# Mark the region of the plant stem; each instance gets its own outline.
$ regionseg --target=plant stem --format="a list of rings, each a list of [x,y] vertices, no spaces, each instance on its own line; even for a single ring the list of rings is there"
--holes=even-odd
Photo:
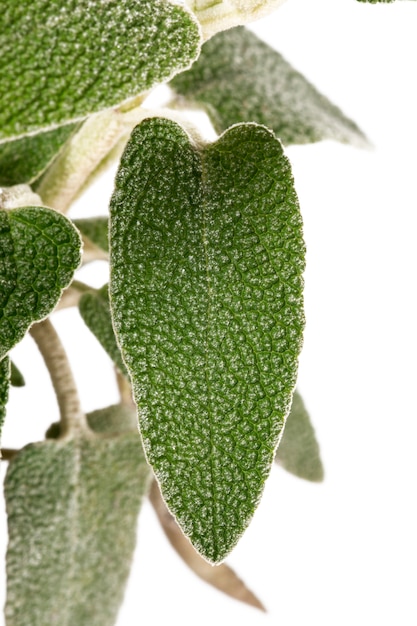
[[[55,391],[60,412],[61,430],[61,436],[70,435],[82,429],[88,429],[85,416],[81,408],[79,397],[74,378],[69,363],[67,355],[60,339],[49,318],[39,323],[33,325],[30,330],[31,334],[38,346],[50,375],[53,387]]]

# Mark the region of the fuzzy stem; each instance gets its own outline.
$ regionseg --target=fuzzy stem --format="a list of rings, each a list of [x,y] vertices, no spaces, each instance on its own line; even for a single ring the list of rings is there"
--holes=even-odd
[[[6,448],[2,448],[1,451],[0,456],[0,460],[5,461],[9,461],[11,460],[18,454],[19,450],[15,449]]]
[[[33,325],[30,330],[31,334],[38,346],[50,375],[53,387],[55,391],[60,412],[61,430],[62,436],[71,434],[81,429],[87,428],[85,415],[82,410],[77,389],[69,363],[68,358],[61,341],[49,318],[39,323]]]

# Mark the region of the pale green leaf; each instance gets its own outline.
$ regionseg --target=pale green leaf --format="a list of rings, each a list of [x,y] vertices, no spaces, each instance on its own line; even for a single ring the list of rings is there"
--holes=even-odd
[[[215,144],[196,146],[176,123],[154,117],[136,127],[122,158],[111,203],[110,226],[111,273],[110,294],[114,326],[124,359],[132,379],[145,451],[160,483],[164,500],[198,551],[210,562],[220,562],[237,542],[258,504],[292,397],[303,328],[302,281],[304,254],[301,219],[289,164],[277,139],[266,128],[253,124],[233,126]]]
[[[83,118],[90,114],[116,105],[147,90],[158,83],[168,80],[177,72],[187,68],[199,53],[200,34],[196,19],[184,7],[162,0],[107,0],[103,2],[76,0],[69,4],[61,0],[22,0],[15,2],[0,0],[0,139],[22,135]]]
[[[10,378],[10,361],[9,357],[4,357],[0,362],[0,436],[4,422],[6,414],[6,407],[8,399],[9,392]]]
[[[189,7],[193,10],[202,26],[203,33],[205,40],[211,37],[217,32],[254,21],[269,14],[282,4],[285,0],[185,0]]]
[[[53,440],[31,445],[22,450],[10,464],[5,481],[5,491],[9,528],[9,542],[7,554],[7,601],[5,610],[6,626],[113,626],[121,603],[135,545],[137,518],[143,496],[147,488],[149,473],[141,448],[138,433],[111,437],[90,437],[71,440]]]
[[[217,35],[203,46],[200,57],[190,70],[176,77],[171,83],[174,90],[192,104],[199,105],[206,110],[215,128],[219,132],[238,122],[257,122],[271,128],[284,144],[304,144],[329,139],[361,145],[366,145],[366,139],[358,127],[324,96],[320,93],[278,53],[245,28],[236,28]]]
[[[109,252],[108,235],[108,218],[105,216],[97,216],[99,217],[88,218],[84,218],[73,220],[73,222],[80,231],[82,235],[87,237],[91,242],[105,252]]]
[[[0,359],[22,339],[33,322],[43,319],[51,312],[57,303],[63,290],[70,282],[81,258],[81,240],[78,232],[67,218],[51,209],[43,207],[25,207],[9,210],[0,210]]]
[[[4,143],[0,143],[0,185],[5,186],[11,186],[23,183],[31,183],[40,176],[40,175],[53,160],[69,137],[73,134],[78,125],[70,124],[50,131],[40,133]]]
[[[323,480],[324,472],[318,444],[313,427],[301,396],[296,390],[293,397],[292,407],[286,423],[284,431],[276,456],[276,461],[285,469],[289,472],[299,477],[315,482],[319,482]]]
[[[108,288],[105,284],[99,291],[93,292],[87,292],[81,296],[79,303],[79,310],[82,317],[87,326],[96,337],[104,349],[123,375],[128,376],[128,374],[115,338],[110,311],[108,295]]]
[[[10,381],[12,386],[19,387],[25,386],[25,380],[22,374],[18,368],[12,360],[11,362],[11,376]]]

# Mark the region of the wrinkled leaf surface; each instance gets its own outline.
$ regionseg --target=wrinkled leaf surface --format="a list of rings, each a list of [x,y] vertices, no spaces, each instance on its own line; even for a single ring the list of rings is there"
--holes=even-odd
[[[67,218],[53,210],[43,207],[26,207],[9,210],[0,210],[0,359],[22,339],[32,323],[43,319],[51,312],[57,303],[64,288],[68,286],[81,259],[81,240],[78,232]]]
[[[280,144],[269,130],[254,124],[234,126],[212,145],[196,146],[179,126],[172,121],[154,118],[141,123],[134,131],[123,156],[111,205],[110,235],[111,267],[110,297],[115,330],[133,385],[145,451],[160,483],[165,501],[199,552],[210,562],[220,562],[236,543],[253,514],[260,497],[291,400],[295,380],[303,326],[302,279],[304,260],[301,219],[289,164]]]

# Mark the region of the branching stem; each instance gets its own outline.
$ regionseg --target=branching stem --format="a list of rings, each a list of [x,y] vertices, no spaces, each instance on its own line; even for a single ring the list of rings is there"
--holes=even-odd
[[[82,410],[77,389],[67,355],[60,339],[54,327],[48,318],[43,321],[32,326],[30,332],[38,346],[50,375],[53,387],[55,391],[60,412],[61,428],[61,432],[63,436],[71,434],[81,429],[87,428],[85,415]]]

